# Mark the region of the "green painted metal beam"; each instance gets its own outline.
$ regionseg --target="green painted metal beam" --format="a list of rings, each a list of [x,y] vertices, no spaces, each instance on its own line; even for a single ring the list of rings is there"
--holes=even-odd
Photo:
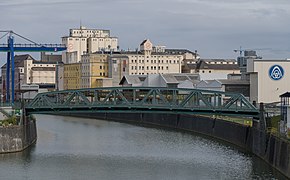
[[[86,111],[90,112],[95,111],[103,111],[112,112],[122,111],[127,112],[144,111],[153,112],[160,111],[170,113],[182,113],[195,114],[199,113],[206,114],[217,114],[243,116],[259,116],[259,110],[250,103],[243,95],[234,93],[227,93],[218,91],[214,91],[194,89],[162,88],[158,87],[110,87],[108,88],[96,88],[72,90],[56,91],[38,94],[31,103],[26,106],[26,113],[38,113],[45,112],[49,113],[54,112],[69,112]]]

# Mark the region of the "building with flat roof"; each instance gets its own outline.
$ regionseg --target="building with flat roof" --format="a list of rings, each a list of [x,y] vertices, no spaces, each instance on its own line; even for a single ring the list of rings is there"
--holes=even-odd
[[[222,79],[226,79],[228,78],[229,74],[240,74],[240,69],[238,65],[236,60],[232,59],[200,59],[194,63],[185,63],[183,66],[182,72],[185,73],[198,73],[200,76],[201,80],[207,80]]]
[[[280,95],[290,90],[290,72],[289,74],[290,66],[290,60],[284,59],[286,60],[275,60],[253,59],[247,59],[247,72],[250,82],[250,100],[253,101],[267,103],[280,102],[279,94]]]
[[[95,53],[92,53],[88,54],[82,55],[81,66],[81,88],[91,88],[98,87],[102,84],[108,84],[108,59],[109,54]],[[107,79],[106,81],[100,81],[100,79],[104,79],[103,78]]]
[[[72,29],[70,29],[70,32],[69,36],[66,36],[62,37],[62,44],[65,44],[67,48],[66,52],[62,52],[62,58],[64,63],[73,63],[80,62],[81,60],[81,55],[83,55],[89,53],[93,53],[99,51],[117,51],[119,47],[118,46],[118,38],[116,37],[112,37],[110,34],[110,30],[98,29],[87,29],[86,27],[82,26],[80,28]]]
[[[128,75],[137,75],[160,74],[177,73],[181,73],[181,67],[185,59],[191,59],[196,57],[195,53],[185,49],[166,49],[165,46],[159,46],[155,47],[148,38],[141,43],[139,48],[134,51],[126,51],[114,52],[110,54],[109,59],[109,77],[113,79],[113,86],[118,86],[119,82],[123,76]]]
[[[56,73],[55,68],[57,64],[61,64],[62,63],[60,58],[56,56],[53,59],[51,55],[41,56],[46,58],[45,59],[37,60],[36,60],[31,56],[29,54],[25,54],[23,55],[15,55],[15,78],[14,87],[15,91],[14,100],[16,100],[20,99],[21,89],[21,85],[25,84],[29,85],[34,84],[39,85],[40,90],[41,89],[45,89],[52,90],[55,88],[56,80]],[[3,99],[1,100],[6,100],[6,64],[5,64],[1,67],[2,81],[2,90],[3,88],[2,95]],[[10,86],[11,88],[11,83]]]

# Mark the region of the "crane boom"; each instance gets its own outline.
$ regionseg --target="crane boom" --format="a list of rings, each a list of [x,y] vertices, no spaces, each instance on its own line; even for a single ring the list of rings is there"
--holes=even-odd
[[[7,52],[6,74],[6,101],[7,103],[11,102],[13,105],[14,101],[14,97],[15,93],[14,88],[14,77],[15,73],[14,60],[14,52],[53,52],[62,51],[66,50],[66,49],[65,45],[59,44],[40,44],[33,41],[27,38],[12,31],[11,30],[7,31],[0,30],[0,33],[7,33],[0,37],[0,39],[5,38],[3,37],[8,36],[7,40],[7,44],[0,44],[0,52]],[[29,44],[15,44],[14,41],[14,35],[19,37],[29,42]],[[10,73],[11,75],[11,99],[10,96]]]

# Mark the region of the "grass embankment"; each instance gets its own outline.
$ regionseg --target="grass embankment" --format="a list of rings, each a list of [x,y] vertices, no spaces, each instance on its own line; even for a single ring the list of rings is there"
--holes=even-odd
[[[249,118],[244,117],[240,117],[224,116],[211,116],[203,115],[201,116],[208,117],[209,117],[223,120],[232,122],[245,125],[250,126],[252,126],[252,120]]]
[[[17,125],[18,123],[17,121],[17,117],[16,116],[12,116],[12,117],[5,119],[1,121],[0,122],[0,126],[7,127],[8,126]]]
[[[252,120],[250,118],[242,117],[237,117],[223,116],[219,116],[216,118],[222,119],[224,120],[233,122],[249,126],[252,126]]]
[[[271,133],[275,134],[279,134],[278,133],[279,124],[281,117],[280,115],[276,116],[271,117],[269,121],[267,122],[269,123],[268,126],[269,128],[268,129]]]
[[[282,135],[282,137],[280,133],[279,134],[280,123],[281,117],[282,116],[279,115],[271,117],[268,123],[269,123],[268,128],[268,132],[270,132],[270,133],[280,137],[287,138],[285,139],[290,140],[290,131],[288,131],[287,136]]]

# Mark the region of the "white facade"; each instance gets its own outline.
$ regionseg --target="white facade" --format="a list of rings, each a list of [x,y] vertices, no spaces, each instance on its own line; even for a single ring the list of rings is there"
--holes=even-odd
[[[28,60],[24,61],[24,83],[27,84],[55,84],[55,68],[56,64],[52,63],[42,63],[41,61],[37,62],[34,60]]]
[[[68,36],[62,37],[62,44],[65,44],[67,48],[67,51],[62,54],[62,58],[64,63],[76,63],[81,61],[81,55],[88,53],[92,53],[98,51],[117,51],[118,49],[118,38],[116,37],[111,37],[110,35],[110,31],[108,30],[94,29],[88,29],[82,26],[78,29],[70,29],[70,35]]]
[[[250,100],[252,101],[268,103],[276,102],[280,101],[279,95],[280,95],[290,90],[290,60],[265,60],[257,59],[255,60],[248,60],[247,65],[247,71],[250,75]],[[277,70],[276,77],[279,77],[276,79],[271,78],[271,74],[275,76],[275,69]]]
[[[140,49],[142,53],[137,53],[139,52],[134,53],[132,52],[128,53],[124,53],[124,55],[128,56],[129,60],[128,59],[129,65],[129,75],[139,75],[154,74],[175,73],[181,73],[181,66],[183,58],[183,55],[175,55],[157,52],[157,53],[152,52],[153,48],[153,47],[152,43],[148,40],[144,40],[140,45]]]

